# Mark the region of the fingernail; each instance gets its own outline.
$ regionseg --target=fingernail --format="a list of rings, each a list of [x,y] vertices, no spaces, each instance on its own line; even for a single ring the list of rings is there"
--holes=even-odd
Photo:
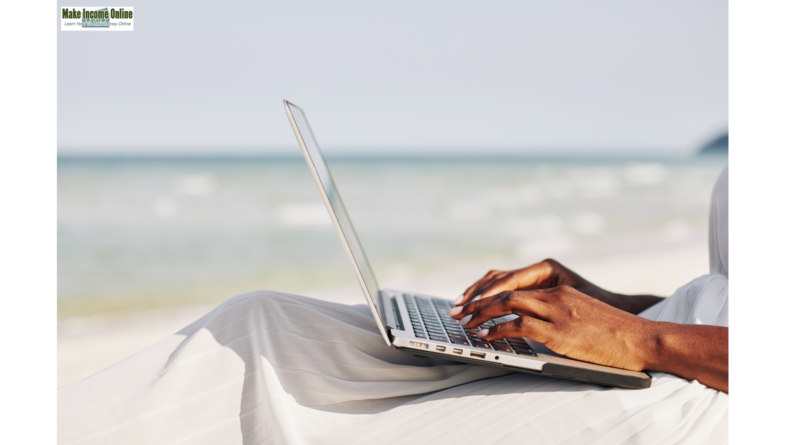
[[[465,296],[461,295],[455,299],[453,303],[455,305],[457,305],[463,301],[464,297]]]
[[[452,317],[462,312],[463,308],[464,307],[457,307],[450,309],[446,314]]]
[[[472,318],[472,314],[465,317],[458,321],[458,324],[462,326],[466,325]]]
[[[489,330],[487,329],[482,329],[475,335],[479,338],[483,338],[487,336],[489,332]]]

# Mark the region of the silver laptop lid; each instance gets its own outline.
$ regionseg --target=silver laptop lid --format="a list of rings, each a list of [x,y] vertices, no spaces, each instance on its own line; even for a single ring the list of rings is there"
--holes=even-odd
[[[358,281],[379,328],[387,344],[391,344],[385,328],[383,304],[379,294],[379,287],[363,249],[361,245],[321,152],[302,109],[284,99],[283,103],[292,127],[327,209],[350,261],[355,271]]]

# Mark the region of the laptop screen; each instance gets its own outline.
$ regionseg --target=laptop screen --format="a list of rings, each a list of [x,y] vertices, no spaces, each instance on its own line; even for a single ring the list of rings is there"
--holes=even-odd
[[[338,232],[341,236],[341,240],[346,248],[353,265],[357,271],[362,284],[366,287],[368,296],[372,299],[379,313],[379,321],[383,320],[383,311],[378,284],[342,201],[323,156],[319,148],[305,116],[302,110],[289,102],[285,101],[286,106],[295,123],[297,131],[296,135],[305,150],[305,155],[310,166],[317,174],[316,178],[320,183],[333,213],[332,218],[336,219]]]

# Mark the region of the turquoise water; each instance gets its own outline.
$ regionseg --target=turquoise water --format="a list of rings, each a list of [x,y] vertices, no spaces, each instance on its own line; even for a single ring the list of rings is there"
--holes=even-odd
[[[234,294],[260,288],[296,291],[354,285],[353,275],[303,159],[95,159],[63,158],[58,165],[58,308],[69,313],[221,300]],[[488,259],[524,265],[548,257],[583,258],[635,252],[704,241],[707,233],[708,204],[713,182],[727,162],[726,157],[635,161],[618,159],[591,160],[511,159],[329,159],[329,165],[378,278],[422,276]]]

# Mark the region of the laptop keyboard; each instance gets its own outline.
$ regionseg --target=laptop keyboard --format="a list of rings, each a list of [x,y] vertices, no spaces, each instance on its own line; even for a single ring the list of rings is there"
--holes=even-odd
[[[476,335],[480,329],[486,329],[507,320],[500,318],[490,320],[475,329],[465,329],[461,326],[451,317],[447,315],[447,311],[451,309],[452,305],[450,301],[436,298],[429,298],[407,294],[403,294],[404,299],[414,332],[416,337],[457,345],[472,346],[477,348],[531,356],[537,355],[522,338],[508,338],[491,342],[481,340]]]

